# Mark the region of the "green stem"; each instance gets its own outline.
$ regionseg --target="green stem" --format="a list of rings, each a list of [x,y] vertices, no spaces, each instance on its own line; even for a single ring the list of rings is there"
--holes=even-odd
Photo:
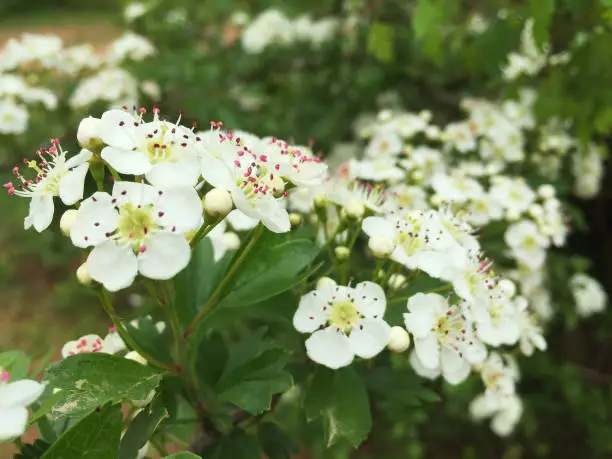
[[[190,242],[190,246],[193,247],[211,231],[215,228],[217,224],[221,222],[223,218],[213,221],[210,225],[203,224],[198,230],[192,238]]]
[[[453,284],[446,284],[439,287],[423,292],[421,292],[425,294],[438,293],[442,292],[447,291],[453,288]],[[414,295],[409,295],[411,296],[400,297],[394,298],[390,300],[390,303],[394,303],[399,302],[406,301],[412,297]]]
[[[105,164],[112,176],[114,181],[122,181],[122,179],[119,173],[107,163],[105,163]]]
[[[260,222],[254,231],[247,245],[234,262],[225,276],[210,297],[206,303],[186,329],[184,336],[186,340],[194,332],[205,317],[215,305],[219,298],[223,290],[232,278],[259,238],[263,231],[263,227]]]
[[[128,332],[117,315],[116,314],[108,293],[104,288],[100,288],[99,291],[102,305],[106,313],[108,314],[120,336],[127,345],[138,353],[154,366],[162,369],[175,371],[174,367],[157,359],[152,356],[137,343]]]
[[[169,320],[175,341],[177,362],[182,366],[184,366],[186,362],[186,350],[183,339],[180,322],[170,289],[169,281],[164,281],[160,283],[164,299],[164,304],[162,307],[165,311]]]

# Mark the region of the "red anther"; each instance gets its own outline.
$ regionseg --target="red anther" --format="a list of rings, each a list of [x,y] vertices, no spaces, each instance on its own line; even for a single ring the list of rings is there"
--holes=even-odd
[[[266,162],[267,162],[267,156],[263,154],[261,155],[260,155],[259,159],[261,160],[259,161]]]
[[[142,107],[140,107],[139,110],[141,114],[146,114],[147,112],[146,108]]]
[[[241,167],[241,165],[239,161],[238,160],[234,160],[234,165],[237,167]]]
[[[140,253],[144,253],[147,249],[146,245],[142,245],[141,247],[140,245],[139,251]]]

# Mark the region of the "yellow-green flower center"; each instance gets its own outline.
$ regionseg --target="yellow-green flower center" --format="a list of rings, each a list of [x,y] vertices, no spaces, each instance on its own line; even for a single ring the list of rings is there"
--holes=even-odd
[[[359,316],[358,312],[351,300],[342,300],[331,305],[331,311],[329,321],[330,325],[344,330],[348,332],[356,322]]]
[[[141,245],[152,231],[158,229],[154,219],[153,205],[135,206],[131,203],[127,203],[120,208],[119,213],[118,233],[121,240],[127,241],[131,241],[136,248]]]

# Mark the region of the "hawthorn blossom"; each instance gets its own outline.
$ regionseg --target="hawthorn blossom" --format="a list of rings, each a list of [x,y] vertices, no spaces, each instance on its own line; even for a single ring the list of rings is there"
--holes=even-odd
[[[354,287],[336,285],[332,282],[320,286],[302,297],[293,319],[294,328],[302,333],[313,333],[306,341],[307,354],[314,361],[330,368],[335,369],[349,365],[356,356],[369,359],[381,352],[390,340],[390,327],[383,319],[386,307],[386,299],[382,287],[375,283],[367,281],[358,284]]]
[[[143,122],[142,112],[137,116],[122,110],[111,110],[104,113],[101,118],[106,125],[106,129],[100,129],[100,138],[106,145],[101,152],[101,157],[120,174],[145,175],[148,181],[155,186],[166,187],[178,185],[195,186],[200,176],[200,162],[197,143],[199,139],[191,130],[177,124],[159,119],[159,109],[154,109],[154,117],[152,122]]]
[[[131,285],[138,273],[152,279],[170,279],[188,264],[191,251],[184,233],[198,229],[203,222],[201,202],[195,190],[189,187],[180,187],[168,189],[156,189],[149,185],[122,181],[114,184],[112,195],[99,191],[82,203],[77,218],[72,227],[70,234],[73,244],[81,248],[94,247],[87,258],[87,269],[91,277],[110,291],[120,290]]]
[[[536,224],[529,220],[522,220],[512,224],[506,231],[504,235],[504,240],[511,250],[512,255],[516,260],[532,269],[538,268],[544,263],[546,256],[546,250],[550,244],[549,238],[541,234]]]
[[[417,293],[408,300],[407,306],[409,312],[404,314],[405,327],[413,334],[416,355],[420,363],[426,368],[432,370],[440,370],[447,381],[452,384],[457,384],[465,379],[470,371],[471,364],[482,363],[486,356],[486,350],[484,346],[473,333],[472,325],[457,305],[449,305],[447,299],[441,295]]]
[[[508,436],[514,429],[521,417],[523,409],[521,401],[518,396],[514,395],[507,398],[495,399],[488,398],[484,395],[478,395],[470,404],[469,409],[470,415],[476,420],[492,417],[491,428],[495,434],[501,437]]]
[[[26,429],[28,417],[28,412],[27,407],[38,399],[42,394],[46,385],[35,381],[26,379],[9,382],[10,374],[0,369],[0,443],[22,435]]]
[[[531,356],[536,348],[542,351],[546,350],[547,344],[543,336],[542,330],[538,323],[536,314],[530,309],[526,298],[522,297],[516,297],[515,302],[519,314],[518,318],[520,351],[526,356]]]
[[[18,167],[13,168],[13,172],[21,183],[15,187],[11,181],[3,185],[8,191],[9,195],[16,195],[22,197],[30,198],[29,214],[24,221],[24,228],[28,229],[33,226],[39,232],[45,230],[51,223],[54,213],[54,207],[53,198],[59,196],[63,203],[67,205],[73,205],[83,197],[85,179],[89,166],[88,162],[92,155],[90,151],[84,149],[78,154],[66,160],[67,152],[62,149],[58,139],[54,139],[51,146],[47,149],[41,149],[37,152],[38,160],[24,161],[28,167],[36,172],[34,180],[24,178]]]
[[[501,291],[500,287],[496,287],[489,289],[483,289],[474,296],[473,302],[467,304],[467,309],[478,330],[477,335],[484,343],[497,347],[503,344],[508,345],[513,345],[518,341],[520,332],[519,327],[519,323],[518,312],[515,304],[510,296]]]
[[[576,303],[576,309],[579,316],[583,317],[587,317],[596,313],[601,312],[605,309],[607,301],[607,294],[600,284],[593,278],[585,274],[575,274],[570,280],[570,285],[573,297]]]

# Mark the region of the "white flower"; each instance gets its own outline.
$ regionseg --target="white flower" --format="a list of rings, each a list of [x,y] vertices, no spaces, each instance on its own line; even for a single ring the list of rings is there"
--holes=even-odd
[[[385,210],[393,211],[408,210],[418,210],[423,211],[429,209],[429,205],[427,201],[427,194],[422,187],[400,184],[389,188],[388,191],[387,200],[385,203]]]
[[[440,295],[418,293],[410,298],[407,305],[409,312],[404,314],[405,326],[413,335],[416,354],[421,364],[431,370],[440,369],[446,380],[453,385],[462,381],[468,376],[471,364],[482,363],[486,356],[486,350],[484,346],[474,335],[471,324],[456,305],[449,306],[446,298]]]
[[[154,118],[152,122],[142,122],[142,116],[136,117],[122,110],[111,110],[104,113],[101,118],[105,125],[99,136],[107,146],[102,149],[101,157],[120,173],[135,175],[145,175],[148,181],[155,186],[164,187],[179,185],[194,186],[197,182],[200,175],[198,148],[198,139],[191,130],[183,126],[160,120],[157,110],[154,110]]]
[[[487,194],[484,194],[480,197],[469,201],[466,207],[467,213],[465,217],[468,222],[476,226],[483,226],[490,222],[502,219],[503,215],[503,209],[502,204]]]
[[[284,44],[290,43],[293,39],[293,24],[283,13],[275,9],[269,8],[256,17],[246,28],[243,33],[241,40],[242,45],[246,52],[250,54],[259,54],[268,46],[275,43]]]
[[[112,64],[116,64],[128,59],[135,61],[140,61],[156,53],[156,49],[150,41],[144,37],[129,31],[111,43],[107,52],[107,59]]]
[[[361,282],[354,287],[326,285],[308,293],[302,297],[293,319],[294,327],[301,333],[313,333],[306,342],[308,356],[316,362],[334,369],[349,365],[356,355],[365,359],[370,359],[382,351],[389,342],[390,334],[390,327],[383,319],[386,307],[386,298],[383,290],[379,285],[372,282]]]
[[[0,100],[0,134],[19,135],[25,133],[28,125],[29,113],[25,107],[16,103],[10,99],[3,100]]]
[[[259,157],[241,146],[240,141],[229,134],[225,136],[221,135],[219,142],[206,144],[201,166],[204,179],[214,187],[229,191],[236,208],[251,219],[259,221],[271,231],[281,233],[289,231],[291,227],[287,210],[285,206],[286,202],[285,182],[278,174],[279,165],[271,162],[267,157]]]
[[[123,15],[127,22],[131,22],[138,18],[142,16],[147,12],[148,8],[144,3],[138,1],[134,1],[127,4],[123,12]]]
[[[69,100],[69,105],[73,108],[80,108],[87,107],[98,101],[105,101],[109,103],[110,108],[118,108],[122,106],[131,106],[137,104],[138,96],[138,81],[129,72],[124,69],[116,67],[108,67],[101,70],[95,74],[82,80],[72,94]]]
[[[531,356],[536,348],[542,351],[546,350],[547,344],[543,336],[541,328],[538,324],[536,315],[529,309],[527,300],[523,297],[517,297],[515,301],[519,314],[520,342],[520,348],[522,353],[527,356]]]
[[[351,160],[349,164],[351,171],[351,175],[362,180],[369,180],[377,182],[381,182],[385,181],[396,182],[401,180],[405,177],[406,173],[404,170],[396,166],[393,161],[382,158],[374,160],[363,160],[361,161]]]
[[[466,153],[476,149],[477,145],[476,138],[468,122],[455,122],[447,125],[443,133],[443,138],[448,146],[457,150],[461,153]]]
[[[513,430],[522,415],[522,404],[520,400],[516,395],[501,399],[493,399],[481,394],[471,402],[469,409],[471,415],[474,419],[478,420],[492,416],[491,429],[499,436],[504,437],[509,435]]]
[[[37,174],[34,180],[28,180],[22,175],[17,167],[13,168],[13,172],[21,182],[17,190],[11,182],[4,185],[10,195],[15,195],[31,199],[28,216],[24,219],[24,228],[28,229],[33,226],[39,232],[45,230],[51,223],[54,213],[54,207],[53,198],[59,196],[62,202],[67,205],[73,205],[83,197],[85,179],[89,166],[88,161],[93,154],[89,151],[84,149],[77,155],[67,160],[66,153],[61,147],[58,140],[54,139],[51,146],[47,149],[41,149],[37,152],[38,162],[34,160],[27,162],[28,167],[34,170]]]
[[[483,289],[474,296],[474,301],[468,304],[468,308],[470,315],[477,326],[477,335],[483,342],[492,346],[497,347],[503,344],[508,345],[513,345],[519,340],[519,331],[518,312],[512,299],[497,287],[492,289]]]
[[[572,155],[572,171],[575,180],[574,187],[574,193],[579,197],[586,199],[596,196],[600,191],[604,173],[604,163],[601,148],[595,145],[589,145],[586,151],[579,150]]]
[[[570,280],[570,285],[576,304],[576,309],[579,316],[583,317],[587,317],[595,313],[601,312],[605,309],[607,301],[607,294],[600,284],[593,278],[585,274],[575,274]]]
[[[527,211],[536,198],[536,194],[525,182],[523,178],[517,178],[513,179],[508,177],[499,176],[489,191],[491,197],[504,206],[507,211],[511,211],[519,215]]]
[[[396,156],[400,154],[403,148],[403,143],[400,137],[395,132],[390,129],[379,129],[376,133],[367,146],[365,153],[366,157],[373,159],[387,159],[391,156]]]
[[[478,199],[483,196],[484,191],[481,185],[475,180],[462,174],[454,173],[452,175],[442,174],[437,174],[432,177],[431,184],[435,191],[443,201],[450,202],[462,203],[468,200]]]
[[[70,341],[64,344],[61,351],[62,358],[66,358],[70,356],[85,353],[94,353],[98,352],[105,353],[114,353],[105,348],[105,341],[99,336],[95,334],[88,334],[76,340]]]
[[[27,426],[28,412],[27,407],[38,399],[44,391],[45,385],[36,381],[24,379],[7,383],[0,381],[0,443],[13,438],[21,436],[24,432]]]
[[[499,353],[492,352],[483,363],[481,369],[481,378],[486,388],[485,396],[497,400],[510,397],[515,394],[516,384],[519,378],[518,369],[515,362],[511,360],[507,356],[508,365]]]
[[[510,248],[513,256],[518,262],[533,269],[535,269],[543,265],[546,257],[546,250],[550,244],[549,239],[540,233],[537,225],[531,221],[527,220],[522,220],[509,226],[504,235],[504,239]]]
[[[112,196],[103,192],[98,192],[81,204],[78,217],[71,230],[71,241],[78,247],[94,247],[87,258],[87,268],[91,277],[102,284],[110,291],[116,291],[130,286],[138,273],[152,279],[170,279],[188,264],[191,251],[184,234],[197,229],[202,223],[202,209],[200,200],[195,190],[189,187],[180,187],[169,189],[156,189],[148,185],[123,181],[115,183]]]
[[[370,211],[377,213],[382,211],[384,202],[386,198],[383,188],[379,185],[374,186],[369,184],[356,181],[347,182],[343,180],[339,180],[332,183],[328,195],[330,201],[344,207],[353,202],[360,202],[364,207]]]

